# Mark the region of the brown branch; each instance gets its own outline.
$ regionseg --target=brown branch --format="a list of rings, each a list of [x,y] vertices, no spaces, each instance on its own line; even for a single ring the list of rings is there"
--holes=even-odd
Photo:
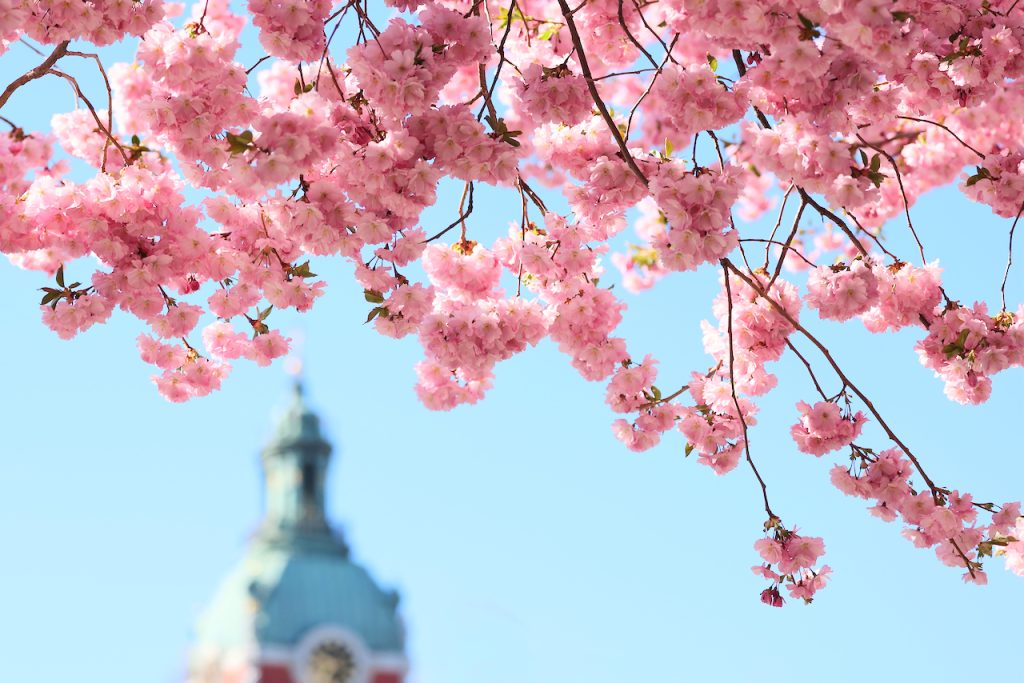
[[[735,273],[762,298],[766,301],[801,334],[815,345],[826,359],[837,375],[860,399],[875,418],[887,435],[909,458],[935,496],[938,490],[932,479],[928,476],[917,458],[892,430],[870,400],[848,377],[834,359],[826,346],[796,320],[784,307],[771,297],[756,283],[736,267],[728,258],[722,260],[723,265]]]
[[[471,182],[467,182],[459,205],[459,214],[458,218],[445,228],[434,235],[422,241],[422,243],[426,244],[438,239],[459,225],[463,225],[463,241],[465,238],[465,220],[473,211],[473,200],[474,184]],[[467,196],[468,190],[468,205],[467,210],[463,213],[463,205]]]
[[[511,17],[516,7],[516,0],[512,0],[506,12],[509,19],[505,27],[505,30],[496,48],[499,59],[493,78],[489,87],[486,86],[482,75],[481,80],[482,89],[480,94],[485,98],[485,104],[493,115],[493,104],[491,100],[495,88],[498,82],[504,63],[507,61],[504,53],[504,48],[511,31],[512,25]],[[487,16],[489,29],[492,33],[492,45],[493,43],[493,30],[491,24],[489,13],[486,3],[482,5]],[[479,121],[482,116],[484,109],[483,105],[478,112],[476,118]],[[481,64],[481,70],[485,66]],[[474,101],[476,96],[470,102]]]
[[[740,50],[734,49],[732,52],[733,60],[737,67],[738,73],[741,78],[746,74],[747,70],[746,66],[744,63],[742,54]],[[758,120],[762,127],[769,130],[771,126],[765,115],[754,105],[753,109]]]
[[[897,256],[884,246],[878,236],[864,227],[859,221],[854,213],[844,206],[844,210],[860,231],[869,236],[879,248],[884,253],[895,261],[902,261]]]
[[[53,65],[62,57],[67,53],[67,49],[70,41],[64,41],[55,47],[54,49],[46,59],[36,67],[30,70],[10,83],[0,96],[0,109],[4,106],[16,90],[30,81],[37,79],[48,73]]]
[[[803,188],[798,186],[797,189],[802,199],[813,207],[820,215],[829,219],[839,227],[847,236],[862,255],[867,256],[868,252],[846,223],[829,209],[823,206],[813,199]]]
[[[570,32],[571,39],[575,48],[580,65],[591,95],[594,101],[613,136],[619,148],[624,161],[630,169],[641,181],[645,187],[649,184],[647,178],[639,168],[629,151],[620,131],[611,116],[597,89],[583,46],[570,9],[566,0],[558,0],[562,13]]]
[[[627,37],[648,60],[653,66],[658,67],[657,63],[651,55],[633,35],[630,31],[626,23],[624,16],[624,0],[618,0],[617,9],[618,19],[619,23]]]

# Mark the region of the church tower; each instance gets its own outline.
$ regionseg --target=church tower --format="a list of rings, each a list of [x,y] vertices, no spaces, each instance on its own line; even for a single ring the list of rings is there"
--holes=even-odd
[[[397,613],[398,594],[380,589],[364,569],[351,561],[343,537],[331,528],[326,515],[326,474],[332,449],[321,433],[318,417],[306,405],[301,384],[296,381],[292,401],[262,455],[265,484],[265,517],[239,564],[226,578],[198,623],[196,644],[190,659],[189,683],[402,683],[406,669],[403,628]]]

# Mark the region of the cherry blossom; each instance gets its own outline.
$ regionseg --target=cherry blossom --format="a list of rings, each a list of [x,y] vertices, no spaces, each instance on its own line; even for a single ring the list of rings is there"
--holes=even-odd
[[[993,504],[937,483],[869,397],[884,388],[861,386],[830,353],[817,328],[859,318],[870,334],[900,330],[956,403],[983,404],[998,373],[1024,365],[1024,305],[1007,300],[1014,231],[1024,211],[1024,14],[1012,0],[815,1],[662,0],[637,4],[609,0],[425,1],[354,2],[249,0],[242,15],[227,2],[0,0],[0,55],[33,48],[36,67],[3,78],[0,113],[0,250],[13,265],[39,273],[40,300],[42,322],[65,340],[119,315],[138,320],[137,350],[161,395],[176,403],[217,391],[237,363],[271,364],[290,350],[277,312],[314,310],[340,260],[353,280],[331,283],[361,291],[367,308],[351,321],[420,345],[414,392],[428,409],[449,410],[481,400],[495,382],[497,365],[548,340],[584,380],[601,384],[614,438],[636,454],[666,443],[720,475],[740,470],[757,480],[766,519],[755,573],[770,582],[760,600],[779,607],[789,598],[810,602],[829,581],[823,539],[797,534],[772,508],[759,437],[779,430],[756,422],[760,405],[781,381],[772,366],[785,357],[806,370],[815,394],[798,403],[790,450],[850,458],[832,470],[831,480],[843,493],[870,501],[872,514],[903,525],[905,536],[978,584],[987,581],[982,562],[1003,555],[1008,569],[1024,575],[1024,528],[1018,503]],[[930,226],[915,225],[911,209],[927,191],[950,184],[1006,221],[1010,252],[989,299],[966,304],[944,286],[938,257],[927,251]],[[632,295],[654,296],[665,280],[688,283],[693,270],[721,279],[713,301],[669,301],[666,318],[685,305],[708,313],[700,331],[709,367],[673,368],[625,339],[619,328]],[[48,102],[27,122],[4,107],[42,78],[68,86],[75,108]],[[93,49],[123,40],[135,54],[130,63],[109,64]],[[890,442],[877,451],[857,443],[868,421]],[[896,230],[914,245],[904,254],[889,237]]]

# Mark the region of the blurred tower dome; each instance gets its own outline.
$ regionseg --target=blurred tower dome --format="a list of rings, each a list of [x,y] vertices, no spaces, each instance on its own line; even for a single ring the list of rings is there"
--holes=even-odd
[[[325,478],[332,447],[320,433],[319,418],[306,405],[301,384],[296,381],[292,402],[262,454],[266,493],[265,518],[239,564],[228,574],[199,622],[195,647],[190,658],[189,683],[401,683],[406,669],[403,626],[397,613],[398,593],[382,590],[364,569],[351,561],[343,537],[331,529],[325,514]]]

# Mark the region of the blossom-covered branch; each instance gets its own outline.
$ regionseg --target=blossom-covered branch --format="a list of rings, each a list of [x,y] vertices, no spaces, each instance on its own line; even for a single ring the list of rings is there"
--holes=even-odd
[[[958,403],[986,402],[996,373],[1024,365],[1024,309],[1005,300],[1024,186],[1024,13],[1011,0],[755,0],[585,0],[574,6],[563,0],[249,0],[245,17],[232,12],[227,0],[200,0],[187,9],[161,0],[7,0],[0,15],[0,55],[33,46],[32,68],[5,78],[0,107],[10,130],[0,135],[0,249],[16,266],[40,272],[42,321],[67,339],[121,311],[147,324],[136,343],[161,395],[181,402],[214,392],[243,358],[264,366],[288,352],[276,311],[311,309],[328,284],[315,273],[328,258],[349,262],[368,308],[358,319],[387,337],[416,337],[423,350],[414,391],[429,409],[446,410],[484,398],[499,363],[549,338],[585,379],[603,384],[616,437],[634,452],[649,449],[676,430],[681,451],[722,475],[746,461],[759,483],[768,520],[757,548],[766,604],[782,605],[782,591],[809,602],[827,581],[823,540],[784,525],[768,503],[769,453],[755,463],[749,441],[760,401],[778,385],[769,367],[790,350],[812,378],[815,400],[799,402],[790,432],[797,450],[816,455],[849,448],[849,462],[833,470],[832,482],[846,493],[873,501],[873,514],[903,521],[907,537],[983,583],[982,558],[1003,553],[1011,570],[1024,575],[1024,528],[1018,504],[976,503],[969,495],[939,486],[802,317],[806,313],[876,333],[909,328],[917,331],[916,353]],[[924,259],[929,227],[913,220],[912,209],[924,192],[953,183],[1007,221],[1009,232],[997,314],[983,301],[962,304],[944,290],[939,262]],[[615,334],[625,308],[601,262],[608,258],[630,293],[654,289],[660,280],[698,269],[723,278],[702,333],[711,368],[671,372],[671,394],[658,387],[659,363]],[[54,113],[49,127],[19,122],[10,108],[44,79],[65,80],[85,109]],[[135,38],[133,63],[106,65],[96,52],[68,48],[78,42],[101,46]],[[882,230],[893,217],[905,222],[922,263],[913,266]],[[483,185],[505,189],[515,207],[507,216],[480,209]],[[870,418],[895,446],[877,451],[856,443]],[[749,265],[745,248],[764,244],[764,264]],[[779,205],[775,229],[762,231],[757,219]],[[93,169],[72,173],[55,146]],[[96,71],[104,86],[92,94],[82,70]],[[242,45],[251,20],[259,46]],[[441,198],[444,220],[424,218]]]

